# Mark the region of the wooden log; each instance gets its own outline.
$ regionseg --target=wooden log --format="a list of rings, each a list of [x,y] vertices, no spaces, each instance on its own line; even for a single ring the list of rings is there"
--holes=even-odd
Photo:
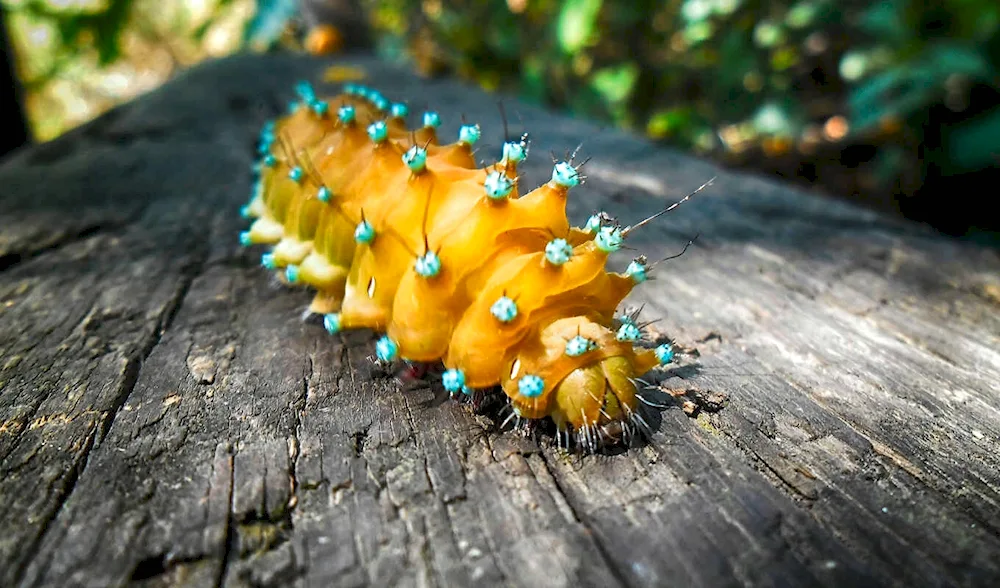
[[[362,335],[345,346],[300,316],[310,294],[279,287],[235,237],[244,223],[236,212],[250,192],[253,142],[264,119],[283,109],[298,78],[318,79],[328,63],[289,56],[239,56],[195,68],[170,84],[54,141],[15,153],[0,169],[0,586],[358,586],[373,585],[662,586],[987,586],[1000,584],[1000,265],[997,252],[759,177],[733,173],[623,134],[505,100],[534,138],[523,181],[530,186],[546,179],[549,151],[584,146],[588,182],[570,196],[570,217],[578,223],[600,208],[627,220],[643,217],[717,175],[715,185],[690,203],[635,235],[630,244],[653,257],[674,253],[696,232],[701,239],[632,296],[656,328],[697,349],[649,395],[664,408],[650,411],[651,441],[627,452],[585,457],[562,455],[548,438],[526,438],[461,405],[436,401],[430,390],[406,390],[370,365],[371,344]],[[484,125],[483,159],[497,152],[503,136],[495,98],[454,81],[424,81],[366,56],[347,59],[388,96],[440,109],[446,136],[457,131],[461,114]]]

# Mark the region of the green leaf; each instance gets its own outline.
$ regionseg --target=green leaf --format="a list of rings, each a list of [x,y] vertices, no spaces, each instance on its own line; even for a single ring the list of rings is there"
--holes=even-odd
[[[688,133],[695,122],[694,111],[689,107],[678,107],[667,110],[660,111],[653,114],[648,121],[646,130],[648,135],[654,138],[662,138],[686,135]]]
[[[935,77],[932,71],[925,67],[913,67],[907,63],[869,79],[850,94],[848,101],[851,114],[853,130],[860,132],[875,126],[886,116],[894,116],[904,118],[923,107],[933,99],[935,87]]]
[[[591,80],[591,87],[604,98],[606,102],[614,104],[628,99],[631,95],[639,74],[639,67],[632,62],[619,66],[604,68],[595,72]]]
[[[942,82],[949,76],[953,74],[963,74],[976,79],[988,79],[993,73],[989,62],[982,52],[971,46],[955,42],[942,42],[929,47],[925,54],[924,60],[930,64],[936,71]]]
[[[596,21],[602,5],[602,0],[565,0],[556,21],[556,34],[559,46],[565,53],[572,54],[583,48],[595,30]]]
[[[951,130],[946,141],[945,149],[950,163],[945,171],[949,173],[957,173],[966,172],[989,168],[997,164],[1000,159],[1000,108],[996,108],[986,114],[965,122]]]
[[[877,38],[899,40],[906,38],[912,34],[904,24],[904,13],[906,9],[907,0],[883,0],[874,4],[863,13],[860,24],[862,29]]]

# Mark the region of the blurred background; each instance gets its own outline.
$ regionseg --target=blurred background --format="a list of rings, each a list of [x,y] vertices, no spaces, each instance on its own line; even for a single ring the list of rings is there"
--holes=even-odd
[[[1000,4],[997,0],[769,0],[151,0],[0,0],[5,27],[4,52],[16,84],[8,84],[2,110],[6,129],[22,123],[23,140],[47,141],[124,101],[155,88],[192,64],[239,51],[297,51],[330,55],[355,50],[373,50],[426,76],[459,76],[490,90],[519,95],[526,100],[638,133],[654,140],[734,166],[781,176],[814,190],[929,223],[944,232],[995,244],[1000,243],[1000,216],[992,210],[1000,182]],[[18,145],[18,133],[9,132],[5,143]]]

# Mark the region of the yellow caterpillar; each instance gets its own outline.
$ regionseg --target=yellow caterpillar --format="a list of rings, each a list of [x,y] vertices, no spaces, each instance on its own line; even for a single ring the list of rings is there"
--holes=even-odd
[[[385,334],[375,344],[379,361],[443,362],[442,386],[454,396],[500,385],[516,415],[524,420],[551,417],[562,434],[576,433],[589,447],[601,437],[618,437],[637,416],[638,401],[635,380],[656,366],[671,362],[675,354],[669,343],[652,348],[640,347],[641,331],[633,317],[614,317],[615,310],[634,285],[646,280],[649,268],[643,257],[634,260],[623,274],[606,271],[607,256],[619,249],[632,227],[621,228],[602,213],[591,217],[583,228],[571,227],[566,216],[566,194],[582,180],[572,160],[555,163],[550,181],[523,195],[518,188],[517,166],[529,153],[526,139],[505,142],[499,162],[481,169],[475,165],[471,147],[481,138],[479,125],[463,125],[456,143],[440,145],[436,130],[441,121],[435,112],[425,112],[421,129],[406,129],[407,107],[365,87],[347,84],[342,95],[321,100],[307,83],[299,83],[297,107],[285,117],[267,124],[261,132],[259,181],[242,215],[255,220],[240,237],[242,245],[266,244],[274,247],[262,257],[262,266],[278,272],[284,282],[309,286],[317,292],[309,310],[322,314],[329,332],[366,327]]]

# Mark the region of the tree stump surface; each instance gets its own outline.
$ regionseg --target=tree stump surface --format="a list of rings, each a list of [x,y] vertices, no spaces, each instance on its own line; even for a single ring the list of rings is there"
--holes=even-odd
[[[505,99],[514,134],[529,130],[533,141],[521,184],[530,188],[548,178],[551,149],[561,154],[583,142],[587,182],[569,195],[570,218],[578,224],[600,208],[627,222],[644,217],[717,175],[715,184],[674,212],[636,232],[629,244],[654,259],[677,252],[697,232],[702,236],[685,255],[662,265],[629,299],[657,329],[692,349],[647,396],[664,408],[649,408],[652,440],[629,451],[582,457],[560,453],[549,436],[526,437],[426,389],[405,389],[370,366],[371,338],[352,335],[346,345],[300,316],[311,294],[283,287],[258,265],[260,250],[239,247],[240,208],[250,193],[255,140],[263,120],[283,110],[298,79],[320,80],[329,63],[298,56],[241,56],[196,67],[168,85],[52,142],[16,152],[0,168],[0,586],[467,586],[996,586],[1000,582],[1000,261],[995,251],[940,236],[928,229],[652,146],[641,139]],[[503,134],[495,97],[454,81],[426,81],[364,55],[341,60],[364,69],[369,84],[418,110],[427,104],[443,113],[442,137],[455,136],[461,115],[484,126],[481,160],[498,153]]]

